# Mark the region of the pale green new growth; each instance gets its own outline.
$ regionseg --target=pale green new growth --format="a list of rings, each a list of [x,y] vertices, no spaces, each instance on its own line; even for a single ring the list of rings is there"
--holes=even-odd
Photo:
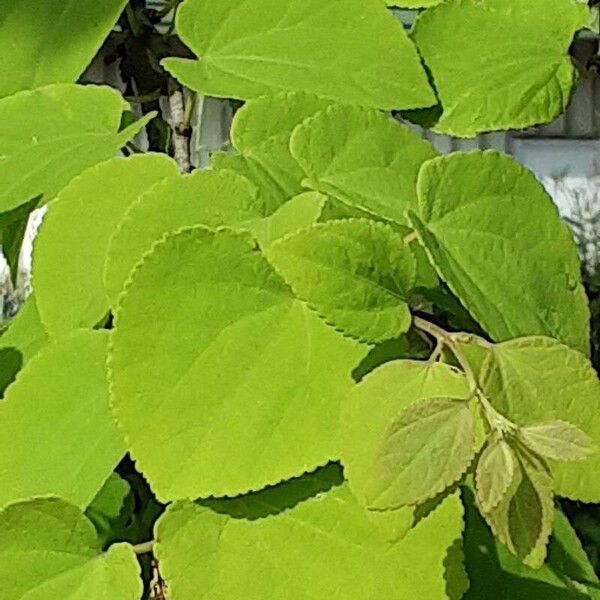
[[[0,578],[2,582],[0,596],[1,600],[47,600],[140,600],[142,592],[142,583],[140,577],[140,568],[131,547],[125,544],[113,545],[106,553],[102,553],[98,539],[91,523],[75,506],[57,498],[44,498],[10,505],[0,512]]]
[[[400,25],[379,0],[283,0],[186,0],[177,13],[177,31],[181,38],[198,56],[200,60],[168,58],[162,64],[185,85],[206,95],[247,99],[284,90],[310,92],[336,101],[385,109],[426,107],[435,104],[435,98],[419,60],[418,53]]]
[[[419,173],[418,187],[420,214],[410,217],[440,275],[484,329],[498,342],[526,335],[548,335],[580,350],[587,351],[589,342],[589,314],[585,293],[580,281],[580,267],[576,249],[567,226],[560,221],[555,205],[532,174],[510,157],[493,151],[456,153],[427,162]]]
[[[523,426],[551,420],[560,420],[576,426],[590,437],[595,447],[600,446],[600,383],[594,370],[585,356],[549,338],[536,337],[514,340],[493,346],[482,370],[481,379],[483,389],[498,411],[517,424]],[[590,502],[600,501],[600,456],[596,453],[587,460],[572,462],[550,462],[556,494]]]
[[[339,600],[362,598],[426,598],[430,600],[449,600],[446,577],[456,574],[450,549],[462,532],[462,507],[456,495],[450,497],[402,540],[391,542],[382,537],[370,522],[367,512],[357,504],[346,485],[336,482],[331,489],[295,502],[292,507],[278,499],[277,488],[239,499],[240,510],[217,501],[206,507],[187,502],[173,504],[160,520],[157,529],[158,543],[156,553],[170,590],[175,600],[226,600],[237,598],[260,600],[267,598],[325,598]],[[281,485],[281,493],[292,483]]]
[[[424,161],[434,158],[438,154],[431,145],[404,126],[381,112],[354,107],[334,106],[306,121],[296,129],[291,139],[291,152],[307,175],[306,184],[315,190],[331,195],[341,201],[375,216],[396,222],[405,223],[404,211],[408,208],[416,208],[417,202],[415,187],[419,170]]]
[[[111,371],[113,408],[139,468],[144,472],[159,498],[163,500],[237,494],[295,476],[339,457],[336,438],[340,404],[351,385],[350,372],[369,349],[337,333],[296,299],[261,254],[250,235],[224,230],[213,232],[198,226],[169,237],[139,264],[120,299],[112,341]]]
[[[454,398],[431,398],[413,404],[400,413],[387,430],[377,449],[368,488],[367,502],[370,508],[381,510],[419,504],[441,493],[461,478],[468,468],[475,454],[474,418],[467,401]]]
[[[408,330],[412,321],[407,300],[416,278],[416,262],[409,248],[404,244],[402,236],[386,225],[366,220],[341,220],[315,225],[277,241],[266,250],[266,256],[286,282],[291,286],[296,296],[309,304],[331,324],[354,337],[367,342],[377,342],[396,337]]]
[[[577,0],[455,0],[427,10],[417,18],[412,36],[432,76],[443,110],[440,120],[434,127],[436,131],[461,137],[473,137],[483,131],[522,128],[551,121],[566,109],[577,74],[567,52],[576,31],[584,27],[590,16],[585,3]]]
[[[199,170],[190,175],[173,176],[154,186],[132,203],[125,212],[117,227],[112,228],[104,269],[104,282],[112,307],[116,306],[118,297],[132,269],[153,244],[167,234],[185,226],[202,225],[213,228],[223,225],[238,226],[259,220],[264,216],[265,206],[256,198],[256,189],[248,180],[230,171],[205,171]]]
[[[594,453],[592,439],[580,429],[572,424],[558,420],[532,424],[521,428],[519,434],[522,441],[532,450],[544,457],[560,461],[580,460],[588,458]]]
[[[0,2],[0,71],[2,75],[0,82],[0,98],[22,90],[31,89],[54,83],[70,83],[76,81],[90,62],[116,22],[127,0],[79,0],[73,3],[62,0],[19,0],[15,2],[7,0]]]
[[[0,436],[0,507],[10,502],[42,495],[54,495],[59,496],[83,508],[89,504],[125,452],[123,441],[109,411],[106,375],[107,332],[79,330],[50,343],[29,361],[5,394],[5,400],[0,403],[0,420],[7,435]]]
[[[424,399],[446,394],[457,397],[466,397],[469,391],[469,387],[464,375],[449,365],[408,360],[387,363],[366,376],[364,380],[354,387],[342,408],[340,446],[345,475],[353,493],[362,505],[368,506],[375,464],[381,444],[395,419],[405,409]],[[418,480],[423,476],[419,472]]]
[[[0,100],[0,204],[0,212],[12,209],[42,194],[45,201],[49,201],[75,176],[84,170],[115,155],[120,148],[143,127],[153,115],[148,115],[124,130],[119,131],[122,113],[129,107],[118,92],[108,87],[56,84],[30,91],[22,92]]]
[[[489,441],[478,460],[475,475],[475,482],[478,502],[483,512],[489,512],[497,507],[504,497],[512,483],[515,471],[516,458],[509,444],[503,439],[499,438]]]
[[[80,327],[91,327],[99,323],[109,310],[110,302],[105,289],[103,278],[104,265],[110,238],[129,205],[154,184],[177,175],[176,163],[163,154],[144,154],[126,158],[115,158],[89,169],[69,183],[49,206],[34,246],[33,274],[37,303],[42,322],[50,333],[56,334]]]
[[[483,513],[494,533],[503,544],[527,565],[538,568],[542,565],[546,556],[546,546],[551,533],[554,516],[553,484],[551,475],[543,461],[523,448],[518,448],[514,474],[508,489],[496,507]]]

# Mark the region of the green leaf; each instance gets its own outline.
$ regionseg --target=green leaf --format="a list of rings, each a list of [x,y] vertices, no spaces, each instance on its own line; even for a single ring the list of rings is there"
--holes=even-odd
[[[104,274],[104,282],[113,307],[116,305],[119,294],[131,271],[146,251],[166,234],[187,226],[202,224],[212,228],[224,225],[238,225],[261,218],[264,214],[264,207],[256,197],[256,189],[250,182],[238,174],[228,171],[204,171],[198,170],[190,175],[171,177],[156,185],[129,206],[109,241]]]
[[[490,440],[485,447],[478,461],[475,474],[475,480],[478,502],[484,512],[489,512],[498,506],[508,491],[514,478],[516,458],[511,447],[503,438]]]
[[[16,282],[18,267],[19,257],[30,213],[36,208],[39,200],[37,197],[30,201],[10,211],[0,213],[0,246],[9,268],[13,282]]]
[[[139,566],[132,548],[125,544],[114,545],[106,553],[102,553],[93,526],[77,508],[58,498],[43,498],[10,505],[0,512],[0,577],[2,581],[0,596],[3,600],[25,599],[40,600],[48,598],[64,600],[140,600],[142,589]]]
[[[371,491],[373,470],[382,442],[399,413],[425,399],[445,394],[459,397],[468,395],[469,387],[464,375],[447,364],[407,360],[397,360],[383,365],[364,377],[362,381],[354,387],[342,408],[340,435],[341,456],[344,467],[345,476],[354,495],[363,506],[368,506]]]
[[[84,170],[115,155],[122,146],[141,129],[153,115],[148,115],[120,132],[121,113],[128,107],[119,93],[109,87],[56,84],[30,91],[21,92],[0,100],[0,154],[3,158],[0,162],[0,212],[11,210],[40,195],[47,201],[52,199],[72,178]]]
[[[425,164],[419,175],[418,187],[420,216],[412,215],[411,220],[440,275],[483,328],[498,342],[526,335],[548,335],[580,350],[587,351],[589,335],[589,313],[585,293],[580,281],[580,269],[577,251],[567,226],[560,221],[555,205],[532,174],[508,156],[492,151],[457,153],[435,159]]]
[[[277,240],[314,224],[321,216],[327,197],[317,192],[306,192],[296,196],[284,204],[272,215],[253,224],[251,229],[263,249]]]
[[[83,508],[90,503],[124,453],[124,444],[109,411],[108,392],[105,370],[108,332],[79,330],[50,343],[29,361],[5,394],[5,400],[0,403],[0,420],[9,435],[0,436],[0,507],[8,503],[38,495],[57,495]]]
[[[0,98],[22,90],[27,90],[53,83],[70,83],[76,81],[90,62],[115,24],[127,0],[105,0],[101,2],[86,0],[70,3],[63,0],[46,0],[41,3],[36,0],[19,0],[19,2],[4,2],[0,4],[0,70],[2,74],[0,85]]]
[[[25,363],[38,352],[39,349],[46,345],[49,340],[49,336],[40,319],[39,313],[36,302],[35,295],[30,295],[10,323],[8,329],[4,332],[0,338],[0,348],[13,348],[17,350]]]
[[[160,500],[238,494],[295,476],[338,457],[336,437],[340,403],[351,386],[351,371],[369,349],[341,336],[297,300],[265,260],[249,234],[195,227],[167,237],[139,264],[120,299],[112,341],[111,371],[113,407],[137,463]]]
[[[482,370],[481,383],[485,393],[499,412],[520,426],[525,426],[548,420],[559,420],[571,423],[590,436],[595,446],[600,446],[600,384],[593,368],[585,356],[549,338],[535,337],[507,342],[493,346]],[[557,495],[564,496],[589,502],[600,502],[600,481],[597,475],[600,469],[600,457],[597,453],[587,460],[568,463],[549,461]]]
[[[575,533],[562,513],[555,509],[554,529],[549,543],[547,562],[537,570],[525,565],[496,540],[478,511],[471,490],[465,487],[462,491],[463,503],[465,507],[465,526],[464,541],[465,563],[470,584],[469,588],[462,600],[488,600],[492,589],[494,600],[584,600],[597,597],[575,590],[573,581],[586,581],[597,585],[597,579]]]
[[[564,421],[557,420],[537,423],[522,427],[519,431],[520,438],[530,449],[544,457],[560,461],[582,460],[588,458],[594,453],[592,439],[580,429],[572,424]]]
[[[425,107],[437,103],[417,54],[402,27],[378,0],[350,0],[323,3],[319,0],[223,0],[217,3],[200,0],[187,0],[178,10],[176,28],[181,38],[201,60],[171,58],[163,60],[163,66],[185,85],[206,95],[247,99],[283,90],[309,92],[338,101],[384,109]]]
[[[517,456],[513,478],[507,491],[496,507],[483,513],[494,534],[507,548],[527,565],[538,568],[543,564],[546,554],[546,546],[551,533],[554,515],[553,488],[552,476],[544,462],[538,457],[524,448],[515,448]]]
[[[291,153],[307,174],[306,184],[313,189],[332,196],[352,206],[384,219],[405,223],[404,211],[408,208],[416,208],[417,200],[415,187],[419,170],[424,161],[431,159],[438,154],[431,145],[406,127],[388,116],[377,111],[345,106],[334,106],[309,119],[296,129],[291,139]]]
[[[92,327],[106,315],[110,307],[103,280],[104,265],[110,238],[129,205],[154,184],[177,176],[176,163],[163,154],[141,154],[128,158],[114,158],[87,170],[68,184],[50,204],[34,245],[32,271],[38,308],[45,327],[52,335],[81,327]]]
[[[370,508],[381,510],[419,504],[443,492],[462,477],[468,468],[475,454],[474,417],[467,402],[456,398],[438,397],[419,401],[403,410],[394,420],[386,432],[377,449],[368,488],[367,502]]]
[[[213,157],[213,168],[233,170],[245,176],[259,188],[259,198],[264,202],[267,214],[271,214],[291,198],[305,191],[302,185],[304,173],[290,153],[289,144],[293,129],[307,118],[331,105],[331,101],[298,91],[297,93],[281,93],[270,96],[265,96],[249,101],[236,113],[232,125],[231,136],[233,145],[240,154],[218,154]]]
[[[366,511],[358,505],[346,485],[337,483],[327,491],[320,491],[293,504],[280,501],[293,481],[278,486],[238,500],[234,511],[227,503],[221,506],[217,500],[205,507],[185,501],[171,505],[158,524],[156,554],[173,597],[179,600],[197,600],[199,590],[205,590],[204,597],[214,599],[244,598],[250,600],[269,598],[421,598],[444,600],[450,598],[446,590],[450,549],[462,533],[462,508],[457,496],[449,497],[401,541],[387,541],[373,526]],[[264,506],[272,509],[265,516]],[[302,479],[318,477],[318,473]]]
[[[550,122],[566,109],[576,76],[568,51],[575,32],[584,27],[589,17],[585,3],[575,0],[462,0],[458,2],[447,2],[425,11],[416,19],[412,36],[433,78],[443,109],[442,117],[435,127],[435,131],[460,137],[473,137],[481,132],[495,130],[522,129],[536,124]]]
[[[134,513],[134,501],[131,488],[128,482],[115,473],[111,474],[86,510],[84,515],[93,523],[102,546],[109,542],[115,541],[119,539],[125,539],[127,526]]]
[[[407,299],[415,281],[416,262],[409,248],[404,245],[402,236],[386,225],[366,220],[340,220],[316,225],[285,237],[266,249],[266,256],[286,282],[291,286],[296,296],[305,301],[337,328],[363,341],[378,342],[396,337],[410,328],[411,320]]]

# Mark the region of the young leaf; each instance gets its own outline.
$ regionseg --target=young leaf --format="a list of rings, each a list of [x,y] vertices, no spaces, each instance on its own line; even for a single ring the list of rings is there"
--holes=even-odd
[[[92,524],[76,507],[58,498],[42,498],[10,505],[0,512],[0,577],[2,581],[1,598],[8,600],[17,598],[75,600],[139,600],[143,592],[139,566],[131,546],[120,544],[112,546],[106,553],[102,553]]]
[[[495,340],[502,341],[525,335],[548,335],[582,351],[587,351],[589,342],[589,313],[586,296],[580,278],[579,259],[568,228],[559,218],[556,207],[534,176],[512,158],[494,151],[457,153],[431,160],[424,165],[419,175],[418,186],[420,216],[412,215],[411,220],[440,275],[477,321]]]
[[[76,81],[92,59],[115,24],[127,0],[81,0],[71,3],[60,0],[20,0],[16,3],[6,2],[0,3],[0,70],[2,77],[0,84],[0,98],[22,90],[31,89],[54,83],[70,83]]]
[[[290,153],[289,144],[293,129],[307,118],[331,105],[330,101],[307,93],[298,92],[294,93],[281,93],[248,101],[235,115],[232,125],[231,136],[233,145],[240,154],[216,154],[212,160],[213,168],[234,170],[249,179],[258,187],[260,200],[265,204],[266,214],[271,214],[293,197],[305,191],[302,185],[304,173]]]
[[[575,582],[587,582],[597,586],[598,581],[590,562],[566,517],[556,509],[553,530],[548,547],[547,561],[539,569],[534,569],[524,564],[494,537],[477,509],[471,490],[465,487],[462,490],[462,498],[465,509],[465,525],[464,542],[465,564],[470,585],[463,600],[480,600],[489,597],[491,589],[495,600],[585,600],[597,597],[592,587],[580,592],[574,590]]]
[[[8,434],[0,437],[0,507],[14,501],[41,495],[57,495],[83,508],[90,503],[124,453],[124,444],[109,411],[108,392],[105,369],[108,332],[78,330],[51,342],[29,361],[5,394],[5,400],[0,403],[0,420]]]
[[[463,374],[447,364],[407,360],[396,360],[385,364],[370,373],[351,391],[347,400],[342,406],[340,436],[341,455],[346,478],[353,494],[362,505],[367,507],[374,465],[382,442],[398,414],[421,400],[446,394],[456,397],[466,397],[469,392],[469,386]]]
[[[234,513],[227,502],[212,501],[207,507],[183,501],[171,505],[158,524],[156,553],[171,594],[179,600],[197,600],[199,589],[207,589],[214,600],[237,598],[256,600],[267,598],[425,598],[433,600],[447,600],[446,584],[448,551],[462,533],[462,508],[456,495],[449,497],[402,540],[392,542],[387,540],[374,528],[367,512],[359,506],[344,483],[300,501],[285,509],[275,507],[274,494],[281,496],[292,481],[272,490],[268,489],[239,499]],[[265,515],[264,506],[275,509]]]
[[[417,200],[415,187],[419,170],[424,161],[434,158],[438,154],[431,145],[406,127],[384,114],[377,111],[345,106],[334,106],[310,118],[297,128],[291,138],[291,153],[307,174],[306,183],[313,189],[332,196],[350,205],[387,220],[405,223],[404,211],[408,208],[416,208]]]
[[[265,206],[256,198],[256,188],[244,177],[229,171],[206,171],[198,170],[189,175],[171,177],[154,186],[138,198],[128,207],[109,240],[104,269],[104,282],[112,307],[116,306],[118,297],[130,273],[145,252],[150,250],[153,243],[159,240],[166,234],[185,226],[202,225],[213,228],[223,225],[236,226],[259,219],[265,215]]]
[[[520,438],[530,449],[544,457],[559,461],[582,460],[588,458],[594,453],[592,440],[587,434],[573,424],[559,420],[536,423],[522,427],[519,431]]]
[[[493,439],[487,444],[478,461],[475,474],[475,480],[478,502],[484,512],[489,512],[498,506],[509,489],[514,478],[516,458],[510,445],[503,439]]]
[[[368,489],[367,501],[370,508],[380,510],[399,508],[403,506],[418,504],[439,494],[458,481],[468,468],[475,454],[474,418],[467,402],[456,398],[440,397],[420,401],[403,410],[392,423],[377,450]]]
[[[507,546],[509,550],[526,564],[538,569],[543,563],[546,555],[546,547],[552,528],[554,513],[553,488],[552,476],[544,462],[536,456],[522,448],[518,448],[513,479],[508,490],[494,509],[484,512],[485,518],[499,540]]]
[[[108,313],[110,305],[105,289],[103,278],[104,265],[110,238],[129,205],[141,194],[156,183],[177,176],[176,163],[163,154],[142,154],[127,158],[114,158],[87,170],[69,183],[49,206],[35,243],[32,270],[39,312],[46,329],[52,334],[62,333],[79,327],[93,327]]]
[[[600,383],[592,366],[584,356],[552,339],[539,337],[514,340],[493,346],[482,369],[481,382],[484,391],[499,412],[521,427],[549,420],[560,420],[574,425],[590,436],[595,446],[600,446]],[[600,468],[600,456],[596,454],[587,460],[565,464],[551,461],[550,465],[557,494],[589,502],[600,501],[600,482],[597,474]]]
[[[584,3],[574,0],[463,0],[459,2],[446,2],[421,14],[414,24],[413,37],[426,64],[432,74],[444,113],[434,129],[439,132],[461,137],[472,137],[483,131],[525,128],[536,124],[550,122],[567,108],[576,73],[567,53],[575,32],[586,24],[589,13]]]
[[[407,300],[415,281],[416,263],[411,251],[403,242],[402,236],[386,225],[366,220],[340,220],[316,225],[281,239],[266,249],[266,256],[299,298],[305,301],[334,326],[359,339],[368,342],[378,342],[397,337],[411,326],[411,317]]]
[[[91,166],[113,157],[124,144],[140,130],[151,117],[147,116],[119,132],[122,113],[128,106],[117,91],[107,87],[57,84],[30,91],[22,92],[0,100],[0,156],[4,157],[0,163],[0,212],[8,211],[40,195],[47,201],[51,200],[72,178]]]
[[[305,192],[293,198],[281,206],[277,211],[267,218],[259,220],[251,226],[252,232],[260,243],[261,247],[265,248],[277,240],[289,234],[293,234],[314,224],[321,216],[327,197],[317,192]]]
[[[113,408],[138,465],[161,500],[238,494],[295,476],[338,457],[336,437],[340,403],[351,386],[351,371],[369,349],[339,334],[297,300],[261,254],[249,234],[195,227],[167,237],[135,269],[117,308],[110,363]]]
[[[338,101],[384,109],[425,107],[437,103],[416,51],[402,28],[379,0],[334,0],[324,3],[319,0],[222,0],[217,4],[204,0],[186,0],[177,13],[176,28],[179,36],[200,58],[196,61],[173,58],[164,59],[163,66],[185,85],[206,95],[249,99],[284,89],[312,93]]]

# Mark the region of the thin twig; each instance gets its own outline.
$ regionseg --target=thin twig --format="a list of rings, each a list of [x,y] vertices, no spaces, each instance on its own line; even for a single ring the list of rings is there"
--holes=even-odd
[[[174,158],[181,172],[187,173],[191,170],[189,140],[188,136],[184,134],[182,127],[185,121],[185,113],[183,93],[181,89],[176,89],[169,95],[168,102],[168,121],[173,133],[172,138]]]
[[[155,544],[154,539],[149,541],[134,545],[133,549],[136,554],[144,554],[152,552],[154,548]]]

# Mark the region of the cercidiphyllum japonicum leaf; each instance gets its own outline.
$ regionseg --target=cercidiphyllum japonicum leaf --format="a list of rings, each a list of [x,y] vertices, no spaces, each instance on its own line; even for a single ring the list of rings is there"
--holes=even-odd
[[[248,233],[192,227],[166,237],[138,264],[120,298],[112,338],[110,365],[113,408],[136,462],[160,500],[239,494],[301,474],[338,457],[337,433],[340,404],[351,386],[351,372],[370,348],[341,335],[294,297],[290,290],[267,262]]]
[[[484,392],[499,412],[518,425],[524,426],[544,421],[559,420],[573,424],[591,437],[595,447],[600,447],[600,383],[592,366],[585,356],[549,338],[535,337],[515,340],[494,345],[482,370],[481,383]],[[586,460],[566,463],[549,461],[554,480],[556,494],[589,502],[600,501],[600,455],[597,451],[592,457]]]
[[[543,564],[546,556],[546,546],[552,529],[554,514],[553,483],[551,473],[542,459],[521,446],[515,446],[516,460],[513,478],[508,489],[496,507],[482,513],[496,536],[507,548],[527,565],[537,568]]]
[[[15,317],[11,321],[7,329],[0,337],[0,349],[5,348],[13,348],[19,352],[22,357],[23,365],[33,356],[49,341],[49,336],[40,319],[39,313],[36,302],[35,294],[31,294],[26,300]]]
[[[433,600],[448,600],[447,577],[456,572],[448,562],[457,556],[449,550],[461,535],[463,510],[457,495],[449,497],[402,540],[389,542],[373,527],[368,514],[356,501],[345,483],[331,476],[330,466],[295,482],[288,482],[239,499],[208,501],[205,506],[188,502],[177,502],[169,507],[158,523],[156,553],[170,592],[176,600],[246,598],[250,600],[269,598],[352,600],[356,598],[427,598]],[[322,482],[311,495],[298,493],[289,486],[310,485],[310,480],[320,475],[331,480],[326,488]]]
[[[488,512],[497,507],[509,489],[514,477],[515,471],[516,457],[510,445],[502,438],[490,439],[478,459],[475,474],[475,483],[478,502],[484,512]]]
[[[462,600],[488,600],[493,589],[493,600],[586,600],[599,597],[593,587],[598,585],[598,579],[574,531],[565,516],[556,509],[553,530],[549,543],[546,563],[538,569],[534,569],[524,564],[507,550],[505,546],[496,540],[478,510],[471,490],[463,486],[462,498],[465,509],[464,554],[464,561],[469,580],[469,588]],[[584,591],[576,588],[574,582],[580,582],[579,585],[592,584]]]
[[[332,196],[352,206],[384,219],[405,223],[404,210],[417,207],[416,183],[419,170],[424,162],[437,156],[437,151],[426,141],[388,115],[377,111],[354,107],[334,106],[319,113],[296,128],[292,136],[290,145],[292,154],[307,175],[305,184],[313,189]]]
[[[0,70],[2,77],[0,84],[0,98],[22,90],[31,89],[54,83],[68,83],[76,81],[90,62],[113,27],[127,0],[106,0],[100,3],[95,0],[86,0],[70,3],[63,0],[22,0],[15,2],[5,0],[0,3]]]
[[[583,460],[596,453],[591,438],[580,429],[572,424],[564,421],[546,421],[525,426],[520,428],[519,435],[522,442],[532,450],[541,456],[559,461]]]
[[[303,92],[281,93],[248,101],[236,114],[233,120],[231,133],[232,143],[239,154],[218,153],[213,156],[212,163],[214,169],[230,169],[247,177],[258,186],[260,200],[264,202],[267,214],[271,214],[290,199],[304,191],[302,184],[304,173],[290,153],[289,143],[293,130],[307,118],[331,105],[331,101]]]
[[[0,436],[0,507],[14,501],[41,495],[57,495],[83,508],[90,503],[125,452],[124,443],[109,410],[108,387],[105,368],[107,353],[108,332],[104,331],[78,330],[52,341],[29,361],[6,392],[4,401],[0,402],[0,421],[8,435]]]
[[[40,498],[9,505],[0,512],[0,576],[2,583],[0,590],[0,600],[14,600],[18,598],[33,600],[57,599],[64,600],[139,600],[142,595],[142,585],[139,566],[131,546],[124,544],[114,545],[103,554],[92,523],[74,506],[59,498]]]
[[[354,495],[363,506],[368,506],[370,502],[374,468],[382,442],[398,414],[422,400],[444,394],[459,397],[468,397],[469,387],[465,375],[447,364],[408,360],[399,360],[384,364],[366,376],[352,390],[347,399],[342,405],[340,435],[340,452],[346,478]],[[422,479],[422,473],[419,473],[418,479]]]
[[[34,244],[32,272],[37,304],[42,322],[51,335],[77,328],[95,326],[107,313],[111,305],[104,286],[104,266],[111,236],[131,203],[156,183],[177,177],[177,165],[164,154],[137,154],[129,158],[115,158],[90,168],[70,182],[50,204]]]
[[[467,470],[475,455],[475,419],[468,402],[463,399],[440,397],[422,400],[408,407],[398,414],[385,433],[376,451],[370,479],[367,488],[367,505],[372,509],[385,510],[417,505],[441,493],[459,480]]]
[[[266,248],[265,255],[281,276],[291,287],[297,297],[305,301],[335,327],[360,340],[374,343],[397,337],[409,329],[412,321],[407,299],[415,281],[416,261],[400,235],[389,226],[371,221],[350,219],[318,224],[282,238]]]
[[[330,0],[325,3],[319,0],[223,0],[217,3],[206,0],[187,0],[177,12],[176,29],[178,34],[200,60],[169,58],[162,61],[166,69],[185,85],[206,95],[247,99],[283,90],[310,92],[336,101],[385,109],[426,107],[437,103],[415,48],[401,26],[379,0]]]
[[[212,228],[224,225],[239,226],[261,219],[265,212],[264,204],[257,198],[255,186],[245,178],[231,171],[205,171],[197,170],[191,174],[169,178],[154,186],[130,205],[109,240],[104,271],[104,282],[112,304],[116,306],[118,297],[131,271],[146,251],[166,234],[185,226],[202,225]]]
[[[577,251],[567,226],[560,220],[556,207],[534,175],[508,156],[494,151],[456,153],[428,161],[420,171],[418,182],[420,215],[412,214],[411,220],[440,275],[477,321],[497,342],[528,335],[548,335],[586,353],[589,345],[589,312],[585,292],[581,283],[579,262]]]
[[[443,110],[442,116],[434,128],[438,132],[461,137],[473,137],[483,131],[518,129],[551,121],[566,109],[576,76],[568,51],[576,31],[584,27],[590,16],[585,2],[574,0],[455,0],[443,3],[422,13],[414,24],[412,36],[432,76]]]
[[[30,91],[24,91],[0,100],[0,212],[8,211],[40,195],[47,201],[52,199],[72,178],[91,166],[110,158],[151,119],[153,115],[148,115],[120,132],[121,114],[129,107],[118,92],[108,87],[67,84],[56,84]]]
[[[284,204],[273,214],[252,224],[251,230],[261,246],[265,248],[280,238],[311,226],[318,221],[322,214],[323,208],[328,200],[326,196],[317,192],[306,192],[296,196]]]

